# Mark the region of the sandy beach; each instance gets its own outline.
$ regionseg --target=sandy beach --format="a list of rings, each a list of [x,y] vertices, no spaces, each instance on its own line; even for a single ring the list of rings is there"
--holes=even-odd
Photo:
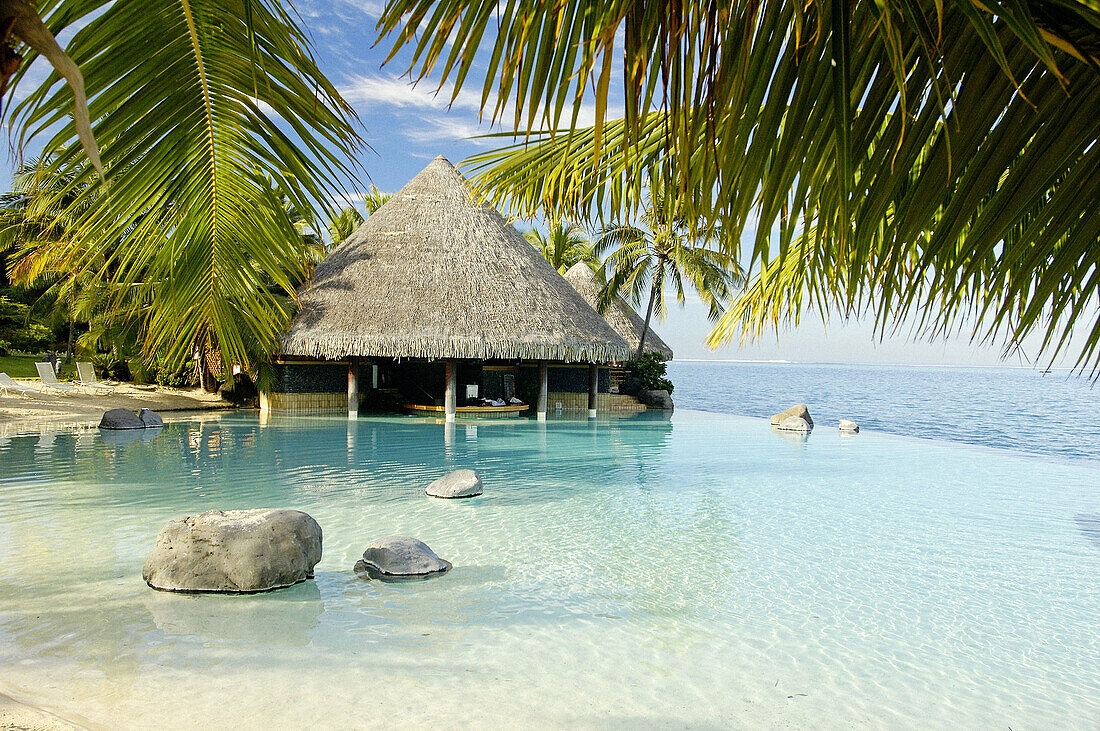
[[[170,412],[224,409],[232,407],[215,394],[207,393],[200,389],[179,389],[160,386],[139,386],[123,383],[112,387],[110,393],[95,394],[85,391],[64,395],[46,392],[37,380],[16,379],[16,383],[28,390],[26,397],[15,393],[0,397],[0,431],[21,430],[46,424],[53,426],[85,426],[97,424],[104,412],[115,407],[136,410],[145,407],[157,412]]]
[[[69,731],[81,727],[68,722],[45,711],[20,703],[5,695],[0,694],[0,731]]]

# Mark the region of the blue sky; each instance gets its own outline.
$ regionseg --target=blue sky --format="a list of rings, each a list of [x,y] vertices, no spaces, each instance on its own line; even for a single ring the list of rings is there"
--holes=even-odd
[[[437,155],[442,154],[457,164],[469,156],[501,143],[497,140],[470,139],[500,129],[479,118],[481,76],[471,71],[471,82],[451,104],[449,86],[436,96],[434,83],[423,83],[415,88],[402,76],[409,62],[405,53],[383,66],[389,45],[372,48],[376,37],[374,30],[383,1],[306,0],[295,3],[313,40],[320,67],[354,107],[365,127],[363,134],[373,150],[363,152],[359,161],[369,175],[369,181],[385,192],[397,190]],[[929,344],[903,334],[878,341],[867,322],[833,322],[827,329],[812,312],[803,318],[803,324],[757,343],[711,351],[702,343],[711,328],[702,303],[692,298],[683,309],[671,307],[666,321],[655,327],[680,358],[730,359],[778,359],[805,362],[851,362],[992,365],[1002,362],[998,347],[971,345],[965,336]],[[11,163],[0,171],[0,184],[8,189]],[[582,123],[595,115],[589,107],[582,111]],[[27,80],[31,82],[45,72],[37,67]],[[1038,344],[1030,343],[1026,354],[1034,357]],[[1026,363],[1018,356],[1004,362],[1017,365]]]

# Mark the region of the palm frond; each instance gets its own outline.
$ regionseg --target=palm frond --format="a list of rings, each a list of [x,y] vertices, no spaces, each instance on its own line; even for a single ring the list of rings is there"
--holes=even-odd
[[[279,292],[291,292],[308,267],[309,257],[302,254],[302,224],[316,232],[333,211],[331,202],[354,177],[347,161],[362,144],[355,130],[356,117],[312,59],[309,41],[290,10],[271,0],[165,0],[107,3],[61,0],[50,5],[47,23],[54,32],[81,22],[67,50],[84,72],[93,129],[99,142],[109,191],[105,204],[79,208],[103,188],[84,168],[74,174],[73,223],[85,241],[105,255],[113,284],[166,281],[148,310],[146,348],[179,362],[198,342],[215,344],[226,362],[246,363],[273,349],[290,316]],[[12,116],[20,130],[20,143],[42,135],[52,174],[72,172],[79,161],[72,123],[64,124],[68,94],[53,75],[18,105]],[[297,227],[290,211],[303,217]]]
[[[1031,334],[1042,336],[1045,357],[1054,358],[1068,346],[1075,323],[1084,337],[1077,364],[1100,367],[1100,223],[1094,213],[1100,204],[1100,8],[1090,2],[979,3],[972,0],[887,0],[875,3],[802,2],[789,0],[638,4],[582,3],[513,3],[494,26],[481,1],[390,2],[381,31],[400,31],[395,47],[417,34],[414,77],[433,69],[460,89],[470,68],[463,64],[483,37],[501,56],[481,86],[487,110],[522,109],[519,142],[469,159],[483,193],[525,216],[544,211],[582,221],[635,218],[644,200],[640,187],[648,172],[673,202],[670,214],[705,227],[720,225],[730,254],[756,271],[786,257],[807,230],[814,234],[797,248],[814,299],[790,292],[781,302],[822,305],[839,314],[868,313],[881,331],[915,321],[931,338],[977,321],[973,336],[1015,349]],[[605,63],[618,29],[625,29],[624,117],[581,129],[558,110],[607,99]],[[444,36],[455,44],[446,55],[431,53]],[[549,40],[536,31],[556,22],[561,33]]]

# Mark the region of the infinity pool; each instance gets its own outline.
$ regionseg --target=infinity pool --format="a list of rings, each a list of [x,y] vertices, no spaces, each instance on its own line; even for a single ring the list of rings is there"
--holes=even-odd
[[[412,418],[259,420],[249,413],[176,420],[151,439],[109,444],[95,429],[0,437],[0,691],[84,724],[117,727],[517,727],[574,726],[1096,728],[1100,723],[1100,469],[1095,462],[1043,460],[1005,451],[865,432],[845,438],[822,424],[807,441],[784,438],[757,419],[679,412],[672,418],[479,422],[449,427]],[[268,594],[234,597],[171,595],[146,588],[140,568],[160,526],[172,517],[212,508],[293,507],[313,514],[324,529],[324,556],[313,581]],[[370,539],[395,534],[419,536],[455,569],[427,582],[392,584],[359,580],[350,569]],[[463,501],[437,501],[422,495],[426,482],[460,466],[481,471],[485,496]]]

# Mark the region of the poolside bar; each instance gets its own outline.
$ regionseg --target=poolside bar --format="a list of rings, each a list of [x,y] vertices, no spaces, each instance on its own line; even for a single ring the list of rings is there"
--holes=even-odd
[[[462,175],[444,158],[437,157],[316,266],[312,280],[298,292],[300,307],[275,359],[275,376],[261,394],[261,410],[320,413],[336,407],[356,419],[360,411],[402,411],[452,422],[459,417],[531,415],[545,421],[551,402],[563,410],[644,411],[635,398],[616,393],[614,369],[632,355],[632,348],[575,287],[553,268],[500,213],[480,200]]]

